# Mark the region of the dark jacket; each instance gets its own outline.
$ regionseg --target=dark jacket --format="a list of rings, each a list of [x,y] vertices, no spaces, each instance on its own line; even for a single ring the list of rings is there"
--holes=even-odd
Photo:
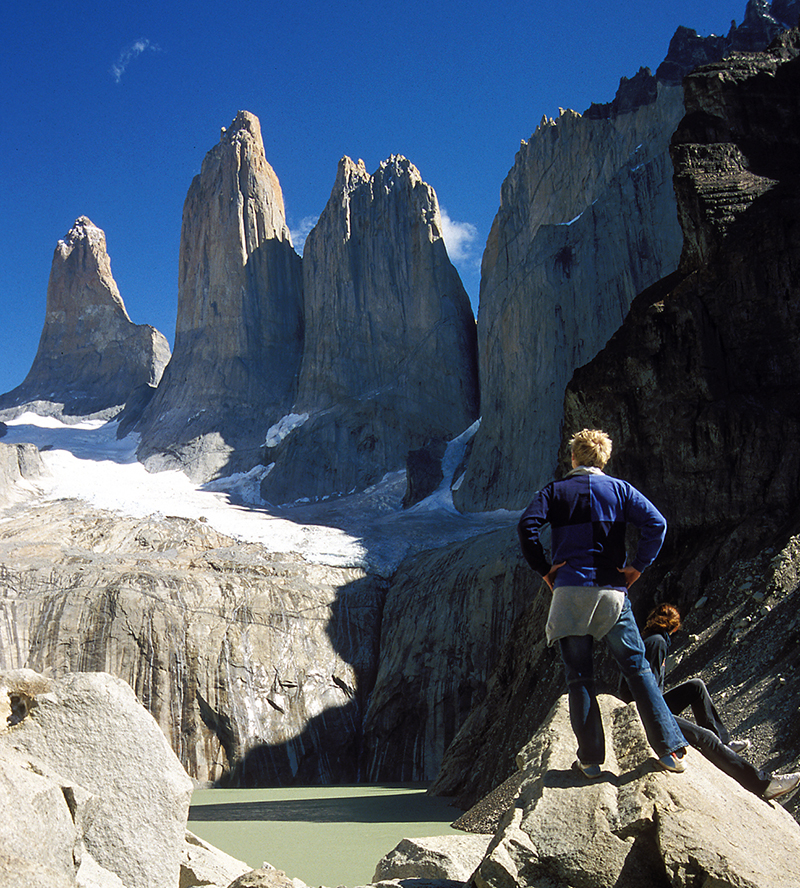
[[[641,572],[652,563],[662,546],[666,530],[666,520],[650,501],[625,481],[608,476],[601,472],[578,468],[562,480],[552,482],[539,491],[520,519],[518,533],[523,553],[529,564],[543,576],[548,573],[553,563],[567,562],[556,574],[555,586],[611,586],[625,589],[619,569],[626,565],[625,534],[627,524],[632,524],[641,530],[637,554],[630,564]],[[548,522],[552,529],[551,555],[548,560],[540,541],[540,530]]]

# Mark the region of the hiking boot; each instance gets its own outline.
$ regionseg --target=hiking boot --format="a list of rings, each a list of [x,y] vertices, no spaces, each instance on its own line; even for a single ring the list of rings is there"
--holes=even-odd
[[[763,798],[767,800],[773,800],[783,796],[795,790],[800,784],[800,773],[791,773],[787,774],[778,774],[772,775],[770,782],[763,794]]]
[[[580,771],[589,779],[594,779],[600,776],[601,772],[601,767],[597,764],[583,764],[580,760],[576,760],[573,764],[573,768]]]

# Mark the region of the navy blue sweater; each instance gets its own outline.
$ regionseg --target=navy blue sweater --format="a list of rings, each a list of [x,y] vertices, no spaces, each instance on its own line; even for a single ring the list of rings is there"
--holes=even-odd
[[[630,523],[640,529],[640,535],[637,553],[631,565],[641,572],[652,563],[662,546],[666,530],[666,520],[650,501],[625,481],[608,476],[601,472],[591,473],[579,470],[560,481],[554,481],[538,492],[520,519],[518,531],[523,553],[529,564],[543,576],[548,573],[553,563],[567,562],[556,574],[555,586],[610,586],[625,589],[624,578],[618,569],[626,565],[625,537],[626,525]],[[541,528],[549,523],[552,530],[551,555],[548,560],[539,538]]]

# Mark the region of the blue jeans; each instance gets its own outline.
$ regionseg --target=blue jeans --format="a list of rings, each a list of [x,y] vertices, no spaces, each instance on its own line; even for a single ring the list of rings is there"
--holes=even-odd
[[[619,619],[604,638],[632,692],[649,743],[659,757],[685,748],[687,743],[673,715],[667,707],[645,655],[644,644],[634,618],[627,595]],[[593,636],[588,635],[561,637],[560,644],[568,690],[571,723],[578,742],[578,759],[585,764],[603,764],[605,756],[605,740],[601,716],[594,688],[592,652]]]

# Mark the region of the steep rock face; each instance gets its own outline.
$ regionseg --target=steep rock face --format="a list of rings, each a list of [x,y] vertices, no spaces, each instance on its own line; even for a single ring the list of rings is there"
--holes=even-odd
[[[266,431],[292,404],[303,344],[301,258],[295,253],[285,221],[283,198],[278,179],[265,158],[259,120],[242,110],[203,161],[201,172],[192,182],[184,206],[181,237],[178,306],[174,354],[157,391],[136,428],[142,435],[138,456],[149,468],[180,468],[198,481],[258,465]]]
[[[761,50],[786,27],[796,24],[800,8],[795,0],[770,4],[764,0],[749,0],[742,24],[732,23],[728,35],[701,37],[691,29],[679,27],[655,76],[643,68],[632,78],[623,78],[613,103],[593,104],[582,117],[564,111],[556,122],[545,120],[528,143],[523,144],[501,192],[501,204],[484,253],[478,318],[482,423],[464,482],[454,499],[465,511],[524,506],[531,492],[549,480],[555,468],[553,454],[560,436],[563,391],[574,369],[592,359],[621,324],[635,295],[677,267],[681,246],[668,148],[671,135],[683,114],[681,81],[693,68],[740,50]]]
[[[475,420],[478,407],[475,326],[468,298],[445,249],[437,197],[408,159],[392,156],[370,177],[363,163],[342,159],[328,205],[306,241],[303,260],[306,344],[293,414],[299,419],[291,433],[277,440],[265,458],[275,466],[261,488],[266,499],[279,502],[365,488],[404,464],[408,451],[420,447],[430,438],[454,438]]]
[[[684,111],[679,88],[658,83],[656,101],[603,120],[563,111],[558,120],[544,120],[529,142],[523,144],[501,191],[501,205],[492,227],[483,260],[478,324],[482,420],[464,481],[456,496],[457,505],[464,510],[523,507],[532,492],[552,475],[560,428],[564,388],[575,368],[591,359],[620,325],[635,294],[678,266],[681,242],[671,181],[672,169],[668,153],[669,139]]]
[[[248,785],[356,781],[363,715],[374,680],[384,586],[360,571],[306,563],[302,556],[272,555],[257,545],[236,544],[201,522],[158,516],[140,520],[92,510],[72,500],[18,507],[11,522],[4,522],[0,540],[0,669],[31,668],[52,673],[105,671],[125,680],[157,721],[184,767],[196,779]]]
[[[796,668],[800,561],[797,490],[800,486],[800,359],[797,303],[800,293],[800,193],[798,186],[800,33],[792,30],[765,53],[740,56],[699,70],[686,81],[687,113],[674,139],[675,183],[686,238],[680,269],[636,298],[625,324],[593,362],[576,372],[565,399],[565,436],[586,425],[607,428],[618,445],[608,471],[631,480],[665,512],[670,526],[664,551],[631,593],[639,617],[657,600],[673,601],[683,608],[690,639],[674,682],[699,674],[706,679],[733,731],[752,732],[761,739],[760,760],[791,771],[800,749],[795,722],[799,688],[785,679]],[[485,703],[475,708],[447,752],[434,790],[469,804],[510,776],[513,748],[504,740],[514,726],[537,724],[560,684],[560,665],[541,640],[547,595],[542,585],[542,599],[516,622],[489,684]],[[465,766],[488,748],[496,751],[470,783]],[[540,682],[534,697],[528,684],[533,675]],[[614,670],[600,676],[613,689]]]
[[[515,619],[530,597],[529,587],[535,584],[530,571],[519,555],[515,531],[512,527],[406,560],[389,586],[382,621],[379,668],[364,725],[365,779],[377,782],[386,780],[429,781],[437,775],[443,754],[475,705],[485,698],[487,683],[499,651]]]
[[[699,583],[702,573],[726,568],[735,557],[755,551],[795,524],[800,473],[800,330],[797,307],[800,296],[800,192],[798,188],[800,37],[792,30],[763,54],[742,55],[699,70],[686,80],[687,113],[674,137],[675,184],[685,241],[679,273],[638,297],[628,321],[594,363],[576,373],[566,395],[565,426],[571,430],[589,422],[602,424],[624,444],[615,462],[615,471],[631,479],[661,505],[672,525],[671,546],[698,553],[694,572],[683,579]],[[701,548],[697,546],[697,532],[704,534]],[[722,547],[715,562],[714,543]]]
[[[84,216],[78,218],[64,240],[59,241],[54,254],[48,285],[46,315],[37,353],[30,371],[22,384],[0,398],[0,409],[7,410],[22,405],[44,414],[61,416],[110,415],[118,411],[133,390],[139,386],[157,384],[170,357],[170,350],[166,338],[150,325],[136,325],[130,320],[112,274],[104,232]]]

